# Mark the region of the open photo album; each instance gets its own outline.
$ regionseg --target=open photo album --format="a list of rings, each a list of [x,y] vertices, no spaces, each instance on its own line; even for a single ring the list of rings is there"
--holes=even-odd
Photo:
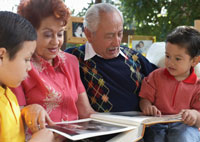
[[[107,141],[110,142],[130,142],[137,141],[143,137],[145,131],[145,127],[159,123],[170,123],[177,122],[181,121],[181,116],[180,114],[174,115],[164,115],[160,117],[148,116],[144,116],[141,112],[137,112],[131,111],[129,112],[121,112],[103,113],[99,113],[93,114],[92,113],[91,118],[86,119],[82,119],[74,121],[69,121],[56,123],[56,125],[52,126],[47,125],[47,129],[48,128],[54,132],[59,134],[69,139],[74,141],[94,137],[112,134],[119,134],[115,136],[115,137]]]

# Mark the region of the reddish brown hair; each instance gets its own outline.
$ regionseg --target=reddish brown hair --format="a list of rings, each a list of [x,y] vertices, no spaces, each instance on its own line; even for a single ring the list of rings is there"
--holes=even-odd
[[[33,26],[37,29],[40,27],[41,21],[45,18],[50,16],[54,16],[55,18],[60,19],[64,21],[64,26],[66,25],[70,16],[70,12],[69,10],[62,0],[21,0],[21,1],[18,7],[18,14],[19,14],[24,17],[31,22]]]

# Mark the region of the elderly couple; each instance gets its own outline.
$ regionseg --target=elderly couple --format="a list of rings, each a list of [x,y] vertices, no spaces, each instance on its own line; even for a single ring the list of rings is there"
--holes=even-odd
[[[139,111],[139,93],[143,78],[158,67],[152,64],[143,56],[139,53],[126,47],[120,47],[123,34],[123,17],[120,11],[112,5],[106,3],[96,4],[89,8],[84,18],[84,31],[88,41],[85,45],[77,48],[72,48],[68,49],[64,52],[60,50],[63,43],[64,31],[70,15],[69,9],[65,5],[62,0],[22,0],[18,8],[18,14],[26,18],[33,26],[36,30],[37,34],[37,43],[35,53],[31,60],[32,68],[29,72],[29,76],[21,84],[18,88],[12,89],[16,96],[20,106],[24,106],[22,113],[26,124],[32,133],[39,132],[45,127],[45,123],[52,124],[55,122],[76,120],[89,117],[91,113],[102,112],[131,111]],[[186,120],[185,124],[181,123],[176,125],[184,125],[184,132],[179,129],[181,127],[176,127],[165,125],[171,128],[175,135],[171,135],[171,140],[178,141],[188,141],[189,138],[193,141],[200,141],[197,127],[199,127],[198,121],[200,121],[200,117],[198,112],[200,109],[200,102],[195,105],[190,107],[184,107],[184,109],[193,109],[196,120],[190,127]],[[159,133],[152,128],[149,133],[155,133],[151,136],[145,135],[145,141],[166,141],[166,137],[168,128],[159,127],[160,129]],[[47,141],[46,135],[41,135],[40,141]],[[63,141],[64,138],[59,137],[58,141]],[[191,133],[188,132],[190,128]],[[47,133],[52,133],[48,131]]]

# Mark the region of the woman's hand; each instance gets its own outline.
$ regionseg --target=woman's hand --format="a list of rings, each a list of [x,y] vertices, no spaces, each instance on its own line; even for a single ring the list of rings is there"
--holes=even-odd
[[[34,133],[40,130],[41,129],[45,128],[45,123],[50,124],[48,125],[53,125],[53,122],[49,117],[47,113],[43,107],[41,105],[37,104],[33,104],[31,105],[26,106],[22,109],[21,113],[24,119],[26,124],[30,130],[31,130],[33,134]]]
[[[47,129],[43,129],[33,134],[31,138],[28,142],[56,142],[53,132]]]
[[[78,100],[76,104],[78,110],[79,118],[81,119],[85,118],[89,118],[91,114],[96,113],[91,106],[89,102],[88,97],[86,93],[87,92],[82,92],[84,93],[79,94]]]

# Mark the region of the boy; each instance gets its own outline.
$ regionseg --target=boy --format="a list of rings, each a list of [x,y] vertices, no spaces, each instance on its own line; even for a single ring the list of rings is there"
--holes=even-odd
[[[27,77],[27,73],[31,68],[30,61],[31,57],[35,50],[36,46],[36,39],[37,37],[36,32],[30,23],[19,15],[9,12],[4,11],[0,11],[0,142],[24,142],[25,140],[24,129],[20,109],[17,100],[15,96],[8,87],[17,87],[21,82],[23,80]],[[43,129],[33,135],[30,141],[31,142],[53,141],[54,137],[53,138],[53,133],[46,129]]]
[[[140,107],[142,111],[145,115],[156,115],[160,116],[162,114],[174,114],[181,113],[183,123],[160,124],[154,125],[146,129],[144,138],[145,142],[149,142],[156,141],[160,142],[164,141],[173,142],[190,142],[188,141],[196,142],[200,142],[200,134],[197,127],[200,127],[200,81],[197,77],[194,71],[194,67],[197,65],[200,60],[200,33],[196,30],[191,27],[184,26],[180,26],[167,36],[166,45],[165,68],[161,68],[156,70],[143,80],[140,95],[139,93],[140,98],[141,96]]]

